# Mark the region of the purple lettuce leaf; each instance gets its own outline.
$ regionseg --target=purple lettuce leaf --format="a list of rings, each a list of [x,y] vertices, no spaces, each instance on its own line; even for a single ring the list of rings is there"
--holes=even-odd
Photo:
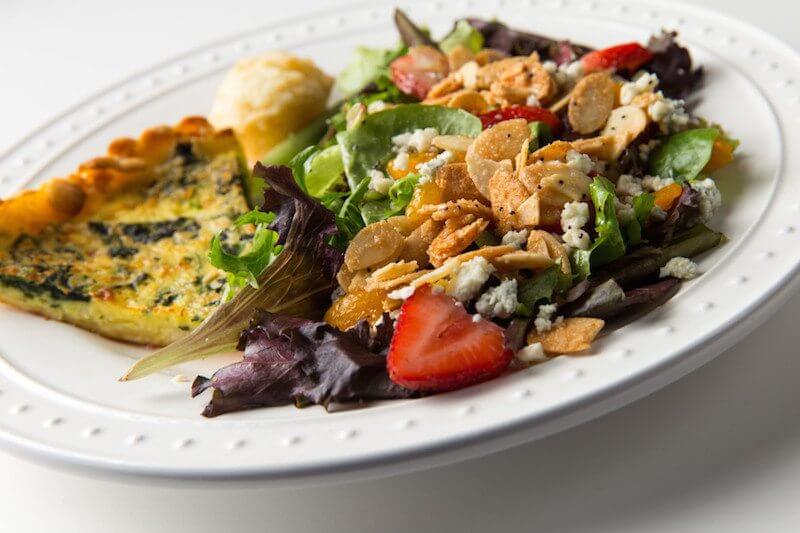
[[[684,47],[680,46],[676,41],[677,32],[673,31],[668,32],[662,30],[662,34],[652,36],[649,41],[647,47],[654,56],[643,68],[649,72],[657,74],[659,79],[659,89],[663,91],[665,95],[671,98],[684,99],[701,85],[703,77],[703,71],[702,67],[694,69],[689,51]]]
[[[693,226],[698,221],[701,211],[700,207],[702,196],[699,192],[687,184],[684,184],[681,195],[672,208],[668,211],[665,219],[658,223],[650,225],[646,230],[646,235],[650,241],[660,243],[672,241],[674,235]]]
[[[539,53],[541,60],[551,60],[559,64],[573,61],[593,49],[563,40],[556,40],[543,36],[527,32],[517,31],[497,21],[491,21],[475,18],[469,18],[466,20],[484,36],[484,47],[495,49],[510,55],[528,55],[535,51]]]
[[[277,213],[273,227],[279,234],[284,247],[275,259],[257,278],[258,288],[247,285],[230,300],[222,303],[201,325],[185,337],[137,361],[121,380],[137,379],[177,364],[233,350],[241,331],[246,327],[256,308],[274,313],[303,317],[315,320],[321,318],[329,303],[335,275],[343,261],[343,253],[328,244],[328,237],[337,231],[333,214],[317,201],[305,195],[295,183],[288,167],[264,166],[258,163],[253,173],[266,181],[265,207]]]
[[[196,396],[213,387],[214,392],[202,415],[210,417],[247,409],[294,404],[298,406],[317,405],[327,406],[331,402],[351,402],[406,398],[413,396],[413,392],[396,385],[388,376],[385,357],[371,352],[365,339],[363,326],[347,332],[343,332],[325,323],[296,317],[283,316],[259,310],[247,329],[242,332],[238,347],[245,352],[243,360],[220,369],[210,378],[198,377],[192,385],[192,395]],[[376,335],[385,341],[386,329]]]

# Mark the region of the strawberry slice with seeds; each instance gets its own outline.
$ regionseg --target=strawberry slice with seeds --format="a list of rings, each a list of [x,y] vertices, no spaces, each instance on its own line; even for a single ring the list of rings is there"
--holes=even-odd
[[[581,60],[585,74],[610,69],[617,71],[625,71],[632,73],[639,69],[643,65],[652,59],[653,55],[648,49],[637,43],[633,42],[614,46],[607,48],[590,52],[582,56]]]
[[[442,293],[434,293],[428,285],[419,288],[402,306],[396,324],[387,362],[390,377],[395,383],[412,390],[431,392],[439,392],[457,389],[498,376],[504,371],[511,361],[513,354],[505,345],[503,328],[484,319],[475,322],[470,314],[452,298]]]
[[[491,127],[501,122],[508,120],[522,118],[529,122],[540,121],[548,125],[554,135],[559,135],[561,131],[562,125],[561,120],[552,112],[547,109],[536,106],[515,105],[508,107],[492,111],[479,115],[484,129]]]

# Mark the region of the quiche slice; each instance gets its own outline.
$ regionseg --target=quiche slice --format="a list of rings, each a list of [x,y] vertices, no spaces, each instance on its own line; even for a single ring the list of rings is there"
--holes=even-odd
[[[168,345],[199,324],[220,301],[226,275],[209,264],[206,255],[212,237],[249,209],[246,192],[247,170],[238,144],[231,130],[216,131],[203,117],[188,117],[174,127],[158,127],[144,132],[139,139],[117,139],[108,148],[108,156],[90,160],[67,178],[57,179],[0,203],[0,301],[49,318],[67,322],[114,339],[154,345]]]

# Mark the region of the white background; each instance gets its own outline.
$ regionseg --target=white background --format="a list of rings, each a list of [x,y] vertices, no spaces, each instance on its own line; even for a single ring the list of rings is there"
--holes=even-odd
[[[800,342],[800,295],[789,302],[779,314],[737,346],[694,374],[631,406],[559,435],[496,455],[430,471],[382,480],[311,489],[264,490],[257,485],[192,485],[155,486],[92,478],[39,465],[0,453],[0,530],[11,532],[92,532],[319,531],[614,531],[800,531]],[[56,3],[39,1],[0,0],[0,151],[60,111],[104,87],[164,59],[278,18],[295,15],[312,6],[311,2],[196,0],[112,3],[107,0]],[[795,2],[723,0],[697,1],[757,25],[800,48],[796,24],[800,10]]]

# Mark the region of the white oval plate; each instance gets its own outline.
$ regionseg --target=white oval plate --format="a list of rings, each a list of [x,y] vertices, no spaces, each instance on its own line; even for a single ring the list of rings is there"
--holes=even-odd
[[[463,459],[541,437],[599,415],[649,393],[701,365],[750,330],[789,294],[800,259],[798,236],[800,209],[800,154],[784,147],[800,144],[800,56],[763,32],[717,14],[675,2],[629,3],[614,0],[466,1],[460,2],[403,2],[404,9],[439,34],[461,15],[495,17],[513,25],[598,46],[644,39],[663,27],[676,29],[707,72],[699,113],[721,123],[742,143],[740,160],[717,179],[727,203],[716,224],[731,240],[701,261],[704,276],[687,284],[666,307],[600,341],[593,356],[565,357],[461,391],[418,400],[393,402],[329,414],[318,408],[298,410],[291,407],[244,412],[209,420],[199,416],[205,398],[189,399],[188,383],[175,384],[167,373],[124,385],[116,380],[143,349],[110,341],[69,326],[0,306],[0,444],[57,463],[142,476],[207,479],[256,477],[276,481],[314,482],[358,476],[380,475]],[[372,1],[284,22],[194,51],[130,78],[64,113],[0,157],[0,195],[68,172],[83,160],[103,153],[110,140],[208,110],[216,86],[233,60],[263,50],[282,47],[316,59],[330,73],[342,68],[355,45],[389,45],[395,41],[390,2]],[[184,374],[207,373],[224,362],[220,359],[177,369]]]

